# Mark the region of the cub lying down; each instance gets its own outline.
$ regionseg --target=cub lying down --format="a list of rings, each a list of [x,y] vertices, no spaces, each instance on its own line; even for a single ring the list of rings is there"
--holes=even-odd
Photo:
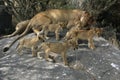
[[[32,38],[24,38],[20,40],[17,46],[17,50],[21,56],[21,53],[22,55],[21,50],[24,48],[30,48],[32,50],[32,54],[33,56],[37,56],[35,48],[36,48],[39,43],[40,45],[40,43],[45,41],[44,37],[40,35],[38,36],[36,36]]]
[[[72,47],[75,48],[77,47],[77,45],[75,41],[75,40],[72,39],[67,41],[61,42],[46,42],[42,43],[38,49],[41,49],[39,50],[43,49],[45,53],[45,58],[48,62],[50,60],[49,57],[50,54],[52,53],[61,54],[61,55],[63,59],[64,64],[67,65],[68,65],[67,58],[66,57],[66,53],[68,49]],[[38,59],[40,54],[41,53],[38,53]]]

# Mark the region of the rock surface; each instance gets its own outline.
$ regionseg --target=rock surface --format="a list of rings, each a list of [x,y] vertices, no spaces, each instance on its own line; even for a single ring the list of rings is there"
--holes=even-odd
[[[91,50],[88,48],[86,43],[84,44],[80,44],[78,50],[69,50],[67,54],[68,55],[67,57],[71,67],[75,67],[74,68],[70,68],[66,66],[64,66],[62,62],[61,57],[58,57],[56,61],[58,62],[54,63],[45,61],[45,59],[41,59],[41,60],[36,57],[32,57],[32,55],[30,51],[27,51],[25,50],[23,55],[19,55],[16,51],[15,48],[17,44],[17,42],[8,52],[4,53],[2,51],[3,47],[7,44],[14,40],[17,36],[14,36],[16,37],[1,39],[0,42],[0,80],[120,80],[120,50],[119,50],[107,42],[105,39],[101,38],[95,38],[94,42],[95,42],[96,49],[95,50]],[[34,34],[29,34],[28,37],[33,35]],[[51,38],[50,40],[54,41],[54,38]],[[28,54],[29,53],[31,54]],[[75,68],[77,69],[74,69]]]

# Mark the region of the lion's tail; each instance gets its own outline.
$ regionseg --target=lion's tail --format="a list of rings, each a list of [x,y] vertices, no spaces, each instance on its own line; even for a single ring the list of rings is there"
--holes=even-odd
[[[29,23],[27,26],[27,27],[23,33],[18,37],[8,46],[3,48],[3,52],[4,52],[8,51],[13,44],[18,40],[24,36],[29,32],[31,28],[30,27],[31,24]]]
[[[12,37],[18,34],[19,32],[17,30],[12,33],[13,34],[7,35],[0,37],[0,39]]]

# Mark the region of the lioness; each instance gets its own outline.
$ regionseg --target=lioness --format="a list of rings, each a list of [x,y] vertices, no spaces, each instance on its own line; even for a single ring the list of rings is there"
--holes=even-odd
[[[12,37],[21,33],[25,30],[30,20],[24,20],[26,21],[22,21],[17,24],[15,28],[15,30],[12,34],[3,36],[0,38],[7,38]]]
[[[38,55],[36,53],[35,47],[36,48],[39,43],[40,45],[40,43],[45,41],[44,37],[42,35],[40,36],[41,35],[30,38],[24,38],[20,40],[17,46],[17,50],[21,56],[21,53],[22,55],[21,50],[24,48],[30,48],[32,51],[32,55],[34,56]]]
[[[40,27],[45,24],[49,24],[53,22],[54,23],[67,21],[75,18],[78,16],[80,17],[80,20],[83,25],[88,25],[86,24],[91,23],[92,19],[91,21],[92,18],[90,14],[89,12],[88,14],[88,12],[77,9],[69,10],[55,9],[50,9],[52,10],[47,10],[39,13],[37,14],[31,19],[30,20],[26,28],[21,35],[17,38],[8,46],[3,49],[3,53],[4,52],[8,51],[11,46],[19,39],[24,36],[31,30],[35,31],[34,30],[33,27],[36,26],[40,26]],[[38,34],[37,32],[36,34]]]
[[[68,49],[72,47],[75,48],[77,47],[77,45],[74,39],[72,39],[67,41],[61,42],[45,42],[40,45],[39,49],[43,49],[45,52],[45,59],[49,61],[49,59],[50,61],[49,56],[51,52],[54,53],[61,54],[61,55],[63,59],[64,64],[67,65],[68,65],[67,58],[66,57],[66,53]]]
[[[88,40],[88,47],[92,49],[92,51],[95,47],[93,41],[93,37],[98,36],[103,32],[103,29],[101,28],[92,28],[89,30],[76,30],[72,32],[69,34],[67,34],[66,39],[70,39],[75,38],[76,40],[76,44],[78,41],[78,39],[84,40]]]

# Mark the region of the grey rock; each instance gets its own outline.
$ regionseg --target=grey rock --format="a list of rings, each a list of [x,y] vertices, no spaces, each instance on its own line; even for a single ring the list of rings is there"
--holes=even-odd
[[[88,48],[86,43],[84,43],[80,44],[78,49],[74,51],[75,50],[69,50],[67,54],[67,58],[69,62],[70,66],[70,67],[65,66],[63,65],[61,57],[58,56],[57,60],[56,58],[56,63],[48,62],[43,58],[41,60],[36,57],[32,57],[31,51],[28,51],[26,50],[23,55],[19,55],[16,51],[15,48],[17,44],[17,41],[15,44],[8,52],[4,53],[2,51],[3,47],[7,44],[8,44],[16,38],[18,36],[14,36],[16,37],[1,39],[0,42],[0,52],[1,50],[0,57],[0,80],[120,80],[120,50],[108,43],[105,39],[101,38],[95,38],[94,42],[95,42],[96,49],[95,50],[91,50]],[[55,41],[55,39],[51,37],[49,41]],[[33,36],[33,34],[32,34],[31,34],[26,37]],[[31,54],[28,54],[29,53]]]

